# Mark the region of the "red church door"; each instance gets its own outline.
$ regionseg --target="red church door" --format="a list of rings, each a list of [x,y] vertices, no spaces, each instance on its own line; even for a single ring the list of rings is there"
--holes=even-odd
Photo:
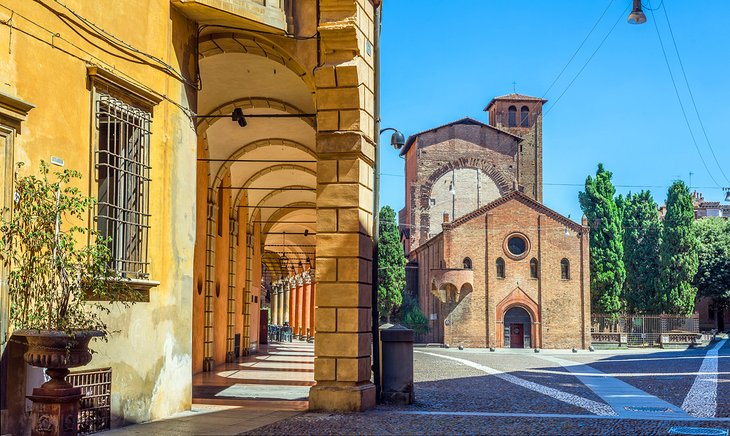
[[[510,348],[524,348],[524,343],[523,324],[510,324]]]

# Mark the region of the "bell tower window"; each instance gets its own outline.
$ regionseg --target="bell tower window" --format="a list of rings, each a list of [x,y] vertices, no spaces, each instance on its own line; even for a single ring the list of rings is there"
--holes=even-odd
[[[522,106],[520,112],[520,126],[523,127],[529,127],[529,108],[526,106]]]
[[[508,109],[508,127],[516,127],[517,125],[517,108],[514,106],[510,106]]]

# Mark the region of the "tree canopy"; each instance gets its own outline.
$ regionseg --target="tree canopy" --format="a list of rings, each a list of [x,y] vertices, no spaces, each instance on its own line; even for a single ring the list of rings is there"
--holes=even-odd
[[[623,258],[623,245],[620,214],[614,198],[615,194],[615,189],[611,181],[612,173],[604,169],[603,165],[599,163],[595,178],[588,176],[585,183],[585,191],[579,193],[580,204],[591,228],[590,235],[590,260],[591,292],[594,311],[598,311],[610,314],[617,314],[622,308],[622,289],[626,274]]]
[[[730,220],[721,218],[707,218],[694,221],[694,228],[698,241],[698,271],[694,282],[699,296],[712,298],[714,304],[724,307],[730,302]]]
[[[381,320],[389,322],[391,317],[403,302],[403,291],[405,287],[405,267],[406,263],[400,238],[400,234],[395,219],[395,211],[389,206],[385,206],[380,210],[379,217],[378,272],[378,309]]]
[[[660,293],[659,297],[661,309],[666,313],[691,314],[694,309],[694,304],[697,290],[694,285],[694,279],[698,269],[698,240],[694,233],[693,226],[695,219],[693,203],[688,187],[681,181],[676,181],[669,187],[666,203],[667,210],[664,220],[659,252],[660,256],[661,278]]]
[[[649,191],[642,191],[637,194],[630,194],[616,202],[621,205],[621,211],[623,231],[624,263],[626,270],[626,279],[624,285],[624,295],[627,311],[631,313],[651,313],[657,311],[659,278],[660,273],[659,247],[661,228],[657,205]]]

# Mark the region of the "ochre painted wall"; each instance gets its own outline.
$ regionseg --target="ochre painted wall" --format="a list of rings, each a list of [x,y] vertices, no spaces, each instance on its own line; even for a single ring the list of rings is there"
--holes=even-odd
[[[182,75],[192,83],[195,26],[171,8],[169,0],[138,0],[134,2],[115,2],[110,14],[110,3],[68,0],[62,3],[101,28],[160,61],[133,52],[78,19],[58,4],[48,1],[8,0],[0,10],[0,22],[11,18],[14,27],[11,40],[8,26],[0,26],[0,92],[25,100],[35,105],[15,140],[15,160],[28,164],[21,174],[36,173],[41,160],[49,161],[52,156],[64,158],[65,167],[83,172],[82,186],[90,195],[95,195],[93,99],[86,67],[92,65],[163,97],[153,108],[150,150],[151,174],[149,211],[151,215],[148,247],[150,280],[159,281],[159,286],[151,288],[149,302],[138,303],[130,308],[112,307],[107,320],[111,334],[106,342],[92,343],[96,353],[88,368],[111,366],[113,371],[112,405],[115,424],[160,418],[189,408],[191,403],[191,325],[193,276],[193,245],[195,237],[195,197],[188,194],[195,190],[196,137],[191,120],[182,109],[195,109],[195,89],[174,76]]]

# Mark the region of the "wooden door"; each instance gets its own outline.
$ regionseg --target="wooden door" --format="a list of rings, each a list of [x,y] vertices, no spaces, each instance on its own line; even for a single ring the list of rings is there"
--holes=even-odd
[[[510,325],[510,348],[524,348],[524,337],[523,324],[514,324],[514,323]]]

